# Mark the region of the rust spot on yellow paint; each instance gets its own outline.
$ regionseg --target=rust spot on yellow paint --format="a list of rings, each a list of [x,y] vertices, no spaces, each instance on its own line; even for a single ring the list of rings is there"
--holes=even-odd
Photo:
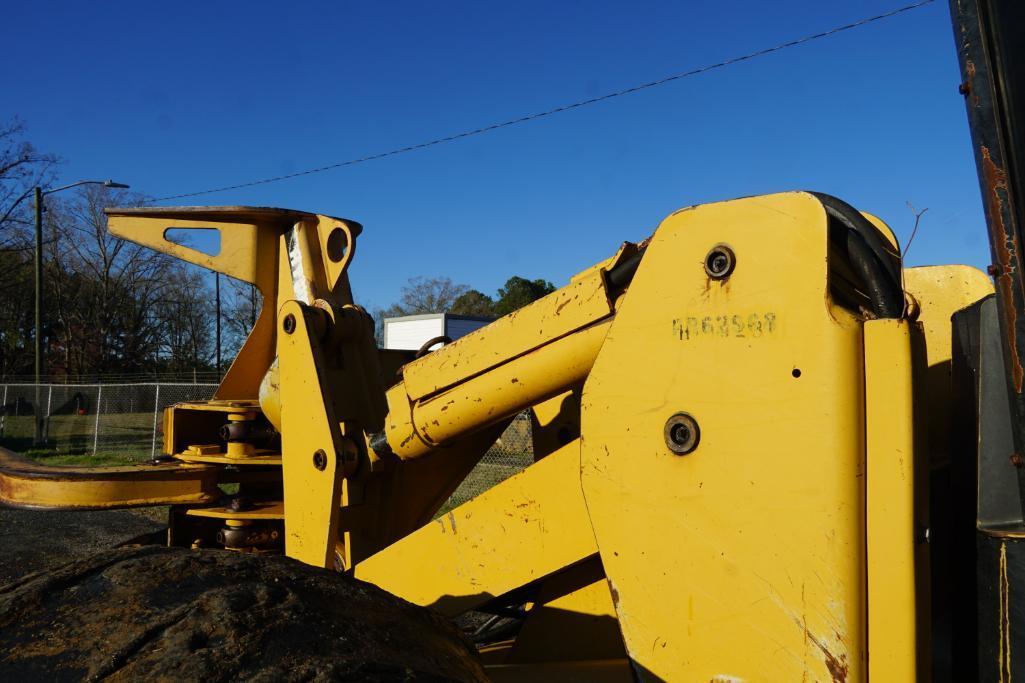
[[[802,587],[802,614],[800,618],[795,614],[791,616],[792,621],[803,631],[805,646],[810,642],[821,652],[825,664],[834,683],[846,683],[849,671],[849,663],[845,652],[834,653],[823,641],[812,633],[808,628],[804,605],[805,601],[803,584]],[[838,632],[834,632],[837,641],[841,647],[845,647],[845,641],[843,635]]]
[[[834,683],[846,683],[849,670],[849,666],[846,653],[835,654],[820,640],[812,634],[808,633],[808,636],[814,645],[819,649],[823,656],[826,666],[829,671]]]

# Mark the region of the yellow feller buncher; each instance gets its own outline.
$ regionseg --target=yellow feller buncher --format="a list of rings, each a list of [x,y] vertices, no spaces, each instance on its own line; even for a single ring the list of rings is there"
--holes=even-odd
[[[256,324],[212,400],[177,404],[163,414],[163,458],[134,468],[47,468],[0,451],[0,502],[15,506],[74,509],[169,505],[168,545],[287,556],[316,567],[334,568],[452,618],[471,613],[492,615],[475,637],[488,675],[495,680],[843,681],[1002,680],[1025,674],[1025,555],[1019,454],[1023,301],[1019,246],[1021,177],[1010,174],[1015,153],[998,105],[1020,78],[992,79],[1006,57],[971,53],[997,41],[973,4],[954,3],[999,289],[985,273],[966,266],[903,268],[897,239],[880,219],[825,193],[789,192],[690,207],[669,215],[648,240],[623,247],[543,299],[421,357],[375,347],[373,320],[354,302],[347,275],[362,228],[351,220],[290,210],[244,207],[139,208],[108,211],[110,233],[257,286],[265,302]],[[438,511],[516,414],[531,413],[534,464],[439,517]],[[221,249],[214,257],[166,239],[168,229],[218,229]],[[238,493],[225,498],[223,484],[238,484]]]

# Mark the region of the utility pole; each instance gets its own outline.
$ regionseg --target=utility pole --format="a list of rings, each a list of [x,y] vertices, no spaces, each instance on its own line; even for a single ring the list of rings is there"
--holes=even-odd
[[[215,297],[216,319],[216,331],[215,335],[216,343],[215,358],[216,356],[216,369],[219,382],[221,378],[221,366],[222,362],[221,355],[221,305],[220,282],[219,272],[215,272]]]
[[[42,321],[44,317],[43,312],[43,290],[42,231],[44,207],[43,202],[44,196],[83,185],[101,185],[108,188],[119,188],[128,189],[128,185],[110,180],[103,181],[95,180],[84,180],[60,187],[45,190],[39,186],[34,187],[35,213],[35,239],[34,272],[35,287],[34,298],[35,317],[34,322],[34,361],[35,403],[34,407],[35,425],[33,440],[33,445],[40,445],[43,440],[43,416],[40,409],[41,397],[41,382],[44,370],[44,358]],[[15,202],[15,206],[27,196],[27,191]]]
[[[43,425],[43,417],[41,409],[41,379],[43,371],[42,315],[43,305],[42,278],[42,228],[43,206],[43,189],[37,185],[34,189],[35,211],[34,298],[35,317],[34,322],[34,373],[35,389],[34,412],[35,421],[33,444],[38,445],[42,443]]]

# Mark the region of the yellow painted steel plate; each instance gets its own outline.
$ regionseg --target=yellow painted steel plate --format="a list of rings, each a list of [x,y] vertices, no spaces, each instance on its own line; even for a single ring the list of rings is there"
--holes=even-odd
[[[214,400],[212,401],[182,402],[175,404],[175,407],[182,409],[231,413],[242,413],[255,411],[259,411],[259,402],[255,400],[242,400],[222,401]]]
[[[284,519],[284,510],[282,501],[271,501],[273,502],[254,503],[250,509],[242,511],[238,511],[228,507],[216,507],[194,508],[187,510],[186,514],[192,516],[229,519],[248,520],[277,520]]]
[[[174,456],[175,458],[187,463],[203,463],[229,465],[236,465],[251,466],[255,465],[272,466],[281,466],[281,454],[259,454],[240,458],[236,457],[229,457],[222,453],[199,455],[194,455],[186,453],[182,453]]]

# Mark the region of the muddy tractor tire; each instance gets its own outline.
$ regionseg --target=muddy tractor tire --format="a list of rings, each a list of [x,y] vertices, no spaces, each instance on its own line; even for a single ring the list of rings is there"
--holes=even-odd
[[[475,651],[454,626],[431,611],[406,602],[369,584],[285,558],[240,554],[221,551],[142,546],[112,549],[0,587],[0,680],[78,681],[82,680],[333,681],[486,681]]]

